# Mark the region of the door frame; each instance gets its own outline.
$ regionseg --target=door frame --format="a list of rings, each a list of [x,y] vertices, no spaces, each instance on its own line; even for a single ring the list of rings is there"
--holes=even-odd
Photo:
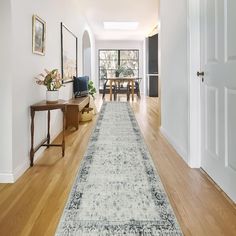
[[[201,108],[200,85],[200,81],[196,74],[200,70],[201,66],[200,60],[201,56],[200,49],[200,0],[187,0],[188,7],[188,15],[187,20],[188,26],[188,37],[187,41],[188,43],[187,48],[188,48],[187,52],[188,72],[187,70],[189,84],[188,101],[189,112],[188,119],[188,165],[192,168],[201,168],[201,160],[202,156],[201,151]]]

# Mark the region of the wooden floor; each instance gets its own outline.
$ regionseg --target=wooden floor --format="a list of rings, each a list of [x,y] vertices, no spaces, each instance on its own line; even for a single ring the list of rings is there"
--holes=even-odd
[[[14,184],[0,184],[0,236],[19,236],[36,235],[49,236],[54,235],[55,231],[81,160],[86,149],[90,135],[95,124],[95,119],[91,122],[80,125],[79,131],[67,130],[66,141],[66,154],[64,158],[60,158],[61,150],[57,148],[51,148],[45,151],[41,159],[31,168]],[[227,236],[236,235],[236,211],[233,206],[204,174],[199,169],[190,169],[163,138],[159,131],[160,122],[158,110],[158,99],[154,98],[143,98],[130,103],[133,109],[147,145],[152,156],[178,220],[185,235],[210,236],[214,236],[223,235]],[[101,97],[96,99],[97,106],[99,109],[102,103]],[[125,97],[120,97],[121,100],[125,100]]]

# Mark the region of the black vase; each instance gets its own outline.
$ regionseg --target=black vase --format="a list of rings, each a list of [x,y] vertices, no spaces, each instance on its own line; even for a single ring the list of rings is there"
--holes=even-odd
[[[119,77],[119,72],[116,71],[115,74],[116,77]]]

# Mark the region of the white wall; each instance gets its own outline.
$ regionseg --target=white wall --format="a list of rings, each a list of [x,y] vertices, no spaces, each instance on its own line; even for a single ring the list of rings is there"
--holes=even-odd
[[[188,66],[187,59],[188,61],[187,26],[187,15],[188,11],[187,0],[179,0],[177,4],[173,7],[173,0],[160,0],[160,37],[161,59],[160,68],[161,90],[161,104],[162,112],[161,123],[162,125],[161,130],[182,157],[187,161],[188,151],[188,116],[189,112],[188,101]]]
[[[99,77],[98,70],[99,72],[98,63],[99,49],[138,49],[139,51],[139,76],[143,78],[145,78],[144,58],[143,53],[144,55],[143,49],[144,51],[144,42],[139,40],[140,41],[130,40],[122,40],[118,41],[112,40],[98,40],[100,41],[96,41],[96,59],[97,57],[96,64],[96,72],[97,86],[98,88]],[[143,90],[144,79],[141,83],[141,93]]]
[[[6,95],[12,98],[12,141],[13,145],[12,154],[8,153],[7,159],[12,160],[11,172],[14,179],[17,179],[29,166],[30,134],[30,119],[29,106],[34,103],[39,101],[45,99],[45,87],[36,85],[34,77],[40,73],[46,68],[51,69],[56,68],[60,69],[61,65],[60,23],[62,22],[73,32],[78,36],[79,47],[78,48],[78,72],[82,75],[82,37],[85,30],[88,31],[91,37],[91,47],[93,51],[95,48],[94,44],[95,40],[83,16],[81,15],[79,1],[75,0],[53,0],[49,1],[45,0],[38,1],[24,0],[12,0],[12,18],[12,38],[11,46],[12,52],[12,65],[11,69],[12,85],[12,97],[10,91]],[[46,56],[40,56],[32,53],[32,14],[36,14],[46,22]],[[35,144],[39,143],[46,134],[46,113],[36,113],[35,120]],[[54,137],[61,131],[61,121],[62,117],[61,112],[53,112],[51,121],[52,129],[52,136]],[[67,99],[72,96],[72,84],[68,84],[60,90],[60,98]],[[3,54],[7,55],[8,51]],[[94,68],[92,73],[94,76]],[[9,169],[9,163],[7,168]]]
[[[189,14],[188,18],[189,32],[188,40],[189,54],[189,144],[188,163],[190,167],[195,168],[200,168],[201,164],[201,122],[200,89],[201,83],[198,77],[196,72],[200,70],[200,0],[188,0]]]
[[[1,109],[0,122],[0,128],[1,132],[0,139],[0,179],[4,182],[8,182],[8,179],[11,179],[12,161],[11,157],[12,155],[12,99],[11,76],[11,69],[12,71],[11,62],[11,56],[10,58],[11,52],[11,2],[8,0],[0,0],[0,27],[1,31],[0,44],[0,66],[1,70],[0,83],[0,105]]]

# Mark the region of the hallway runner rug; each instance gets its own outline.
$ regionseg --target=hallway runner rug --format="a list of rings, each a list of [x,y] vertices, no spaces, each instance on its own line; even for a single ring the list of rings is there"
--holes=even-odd
[[[130,104],[125,102],[105,102],[102,107],[95,127],[89,142],[88,148],[74,183],[56,233],[57,236],[145,236],[167,235],[171,236],[182,235],[181,231],[162,184],[144,141]]]

